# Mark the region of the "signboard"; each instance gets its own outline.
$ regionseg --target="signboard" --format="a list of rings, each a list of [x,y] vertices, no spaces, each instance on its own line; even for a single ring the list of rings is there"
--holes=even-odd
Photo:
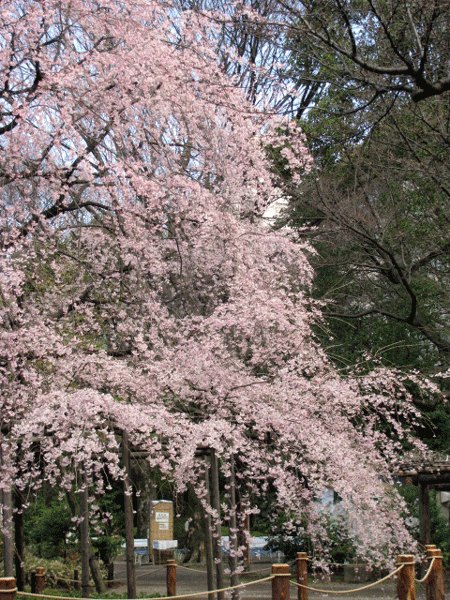
[[[167,512],[155,512],[155,521],[158,523],[169,523],[169,513]]]
[[[166,550],[173,549],[178,547],[178,541],[176,540],[154,540],[152,546],[153,544],[153,549],[160,550]]]
[[[159,528],[160,532],[162,530],[167,530],[168,532],[169,528],[169,523],[159,523]]]

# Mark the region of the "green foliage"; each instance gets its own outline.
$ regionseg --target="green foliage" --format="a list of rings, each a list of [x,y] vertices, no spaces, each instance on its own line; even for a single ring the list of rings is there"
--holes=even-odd
[[[327,520],[323,533],[325,534],[318,538],[314,544],[312,541],[311,536],[306,533],[304,528],[299,528],[295,534],[290,536],[279,534],[269,536],[268,548],[274,552],[282,551],[288,561],[296,558],[297,552],[307,552],[310,556],[315,554],[315,550],[320,547],[320,556],[326,556],[329,562],[340,564],[348,562],[354,559],[356,551],[354,543],[350,536],[346,526],[345,519],[341,516],[330,516]]]
[[[444,566],[446,569],[450,564],[450,524],[442,515],[437,501],[436,492],[431,489],[429,495],[430,516],[431,538],[431,543],[435,545],[442,550]],[[419,542],[419,499],[418,486],[403,486],[399,488],[399,492],[404,499],[407,505],[409,514],[405,514],[406,522],[413,536]]]
[[[65,498],[53,498],[48,500],[42,495],[38,495],[25,512],[24,517],[24,536],[25,542],[38,557],[50,559],[66,555],[66,536],[73,528],[72,517],[70,509]]]
[[[70,590],[73,586],[74,568],[81,572],[81,564],[77,555],[64,559],[60,558],[48,559],[35,556],[29,552],[26,552],[24,561],[25,567],[25,571],[28,575],[39,567],[44,568],[46,586],[50,588],[58,587]]]

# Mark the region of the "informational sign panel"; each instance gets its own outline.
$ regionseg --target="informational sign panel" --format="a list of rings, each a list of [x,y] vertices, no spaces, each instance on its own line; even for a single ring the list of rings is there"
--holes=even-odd
[[[173,539],[174,535],[173,530],[173,504],[171,501],[160,500],[151,502],[150,511],[149,544],[150,553],[153,554],[153,550],[157,550],[159,554],[173,551]],[[172,542],[166,548],[165,542]],[[158,562],[162,556],[157,556]],[[165,558],[170,557],[164,555]]]
[[[155,512],[155,521],[158,523],[169,523],[170,517],[169,512]]]

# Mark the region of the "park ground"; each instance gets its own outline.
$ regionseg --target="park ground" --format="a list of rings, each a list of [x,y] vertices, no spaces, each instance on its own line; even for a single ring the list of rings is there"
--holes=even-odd
[[[309,585],[318,589],[325,590],[327,593],[321,593],[309,591],[309,600],[323,600],[343,599],[356,600],[393,599],[397,597],[396,588],[396,581],[389,580],[367,589],[346,594],[342,594],[343,591],[360,589],[367,585],[363,583],[355,584],[344,583],[340,580],[330,582],[319,580],[314,582],[310,580]],[[136,567],[136,573],[137,593],[140,598],[151,594],[166,595],[166,567],[162,565],[145,564]],[[205,591],[204,595],[198,596],[199,600],[207,600],[206,587],[206,570],[200,566],[185,568],[177,566],[177,595],[188,594]],[[267,581],[244,588],[240,594],[242,600],[271,600],[271,582]],[[243,583],[259,578],[264,578],[270,575],[270,565],[259,564],[253,566],[254,576],[245,575],[241,578]],[[116,579],[125,579],[125,561],[118,561],[115,565]],[[425,589],[424,584],[417,584],[416,589],[416,600],[425,600]],[[297,600],[297,590],[291,585],[290,594],[291,600]],[[126,585],[121,585],[114,590],[120,593],[126,592]],[[446,589],[450,591],[449,582]]]

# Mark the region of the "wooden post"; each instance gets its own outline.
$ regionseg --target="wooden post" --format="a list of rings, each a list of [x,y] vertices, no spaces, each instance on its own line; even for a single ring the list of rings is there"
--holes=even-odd
[[[127,593],[128,599],[136,598],[136,582],[134,556],[133,512],[132,500],[131,461],[128,434],[124,429],[122,435],[122,453],[124,473],[124,510],[125,530],[126,552]]]
[[[427,483],[419,480],[419,540],[422,545],[430,544],[431,534],[430,516],[429,497],[429,487]]]
[[[272,574],[274,577],[272,580],[272,600],[289,600],[290,582],[290,578],[289,565],[285,564],[273,564],[272,567]]]
[[[79,524],[80,540],[81,570],[81,578],[82,598],[90,598],[90,578],[89,574],[90,566],[89,562],[90,552],[89,519],[89,500],[88,479],[85,464],[81,465],[81,489],[79,490],[80,502],[80,517],[81,519]]]
[[[297,552],[297,583],[306,587],[308,582],[307,565],[307,552]],[[302,588],[298,587],[298,600],[308,600],[308,591],[306,588]]]
[[[176,596],[176,561],[172,559],[168,559],[167,562],[166,572],[167,592],[167,597]]]
[[[399,555],[398,560],[399,566],[403,564],[403,568],[398,573],[397,591],[398,595],[398,600],[415,600],[415,570],[414,555]]]
[[[432,568],[426,581],[426,600],[445,600],[444,585],[443,563],[442,556],[442,551],[438,549],[427,549],[427,553],[426,555],[429,560],[429,564],[434,558],[434,563]]]
[[[35,573],[35,593],[38,594],[42,594],[44,590],[45,586],[45,572],[43,567],[37,567]]]
[[[207,576],[207,587],[208,591],[214,590],[214,562],[213,547],[212,526],[211,517],[202,505],[202,516],[204,533]],[[206,496],[205,501],[208,506],[211,502],[209,476],[209,469],[206,469],[205,476],[205,480]],[[208,600],[214,600],[215,594],[208,594]]]
[[[246,515],[245,520],[245,526],[246,534],[245,538],[244,559],[244,564],[249,572],[251,570],[250,549],[250,545],[249,541],[250,537],[250,515]]]
[[[214,543],[214,552],[216,564],[216,581],[217,589],[225,588],[224,583],[223,561],[222,552],[221,527],[221,509],[219,483],[219,474],[218,459],[214,448],[210,448],[211,489],[211,499],[212,507],[216,513],[216,517]],[[224,600],[224,592],[217,592],[217,600]]]
[[[238,531],[237,526],[237,514],[236,491],[236,483],[235,468],[234,455],[231,455],[230,460],[230,475],[229,479],[230,495],[230,503],[229,538],[230,555],[229,559],[230,571],[230,585],[233,587],[239,585],[238,562],[238,540],[237,535]],[[240,594],[240,589],[234,589],[231,594],[231,598],[234,600],[239,600]]]
[[[14,600],[17,591],[16,584],[16,579],[13,577],[2,577],[0,580],[0,600]]]
[[[24,563],[24,547],[23,524],[23,510],[22,495],[21,491],[15,488],[15,496],[14,494],[16,512],[14,522],[15,551],[14,555],[16,582],[16,586],[19,591],[23,591],[25,582]]]

